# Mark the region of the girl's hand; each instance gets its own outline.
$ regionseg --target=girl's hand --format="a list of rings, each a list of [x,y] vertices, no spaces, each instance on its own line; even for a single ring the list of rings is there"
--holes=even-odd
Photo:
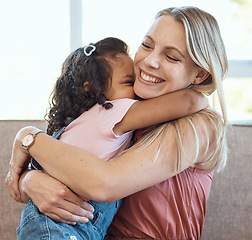
[[[84,201],[74,193],[67,187],[57,180],[53,178],[47,174],[37,170],[32,170],[34,171],[29,171],[23,179],[20,184],[20,190],[26,193],[33,201],[40,211],[42,213],[46,215],[52,219],[56,221],[74,225],[76,222],[85,223],[94,217],[92,213],[94,211],[93,207],[88,203]]]

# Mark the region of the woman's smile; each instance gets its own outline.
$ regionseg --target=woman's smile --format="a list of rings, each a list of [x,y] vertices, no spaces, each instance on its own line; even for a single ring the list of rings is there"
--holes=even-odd
[[[194,84],[197,79],[199,69],[191,58],[187,49],[185,29],[182,23],[175,20],[171,15],[158,17],[144,38],[142,43],[135,55],[134,62],[135,66],[136,80],[134,86],[134,90],[137,96],[144,99],[154,98],[162,95],[182,89],[187,88],[189,85]]]
[[[141,76],[140,80],[142,79],[147,82],[152,83],[160,83],[164,81],[164,80],[161,79],[147,73],[140,69],[140,78]]]

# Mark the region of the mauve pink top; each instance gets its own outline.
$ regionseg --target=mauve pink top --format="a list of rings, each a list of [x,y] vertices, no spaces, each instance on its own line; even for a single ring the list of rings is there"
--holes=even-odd
[[[206,202],[209,196],[213,174],[213,172],[206,174],[199,170],[190,167],[172,178],[125,198],[108,231],[116,236],[121,236],[141,238],[149,238],[166,240],[171,239],[200,239],[201,234],[203,229],[206,210]]]

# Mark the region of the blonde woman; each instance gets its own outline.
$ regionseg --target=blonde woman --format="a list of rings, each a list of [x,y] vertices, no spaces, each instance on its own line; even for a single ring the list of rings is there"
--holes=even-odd
[[[198,113],[157,126],[136,133],[136,144],[115,160],[109,162],[105,162],[81,149],[67,145],[52,138],[43,133],[36,135],[33,145],[29,148],[29,152],[53,178],[46,176],[41,171],[32,171],[23,173],[20,183],[21,190],[29,196],[43,213],[55,220],[70,223],[79,222],[83,217],[88,216],[88,209],[80,199],[64,186],[65,185],[80,196],[86,199],[109,202],[126,197],[116,216],[108,233],[112,236],[137,238],[172,239],[199,239],[203,230],[206,206],[206,202],[210,192],[213,171],[223,169],[226,163],[227,156],[226,135],[227,121],[222,86],[222,82],[227,72],[227,59],[224,46],[217,22],[211,15],[195,7],[182,7],[180,8],[170,8],[160,11],[138,50],[134,60],[136,78],[134,86],[135,94],[144,99],[148,99],[181,89],[189,87],[208,95],[217,90],[222,110],[222,116],[212,109],[205,109]],[[22,140],[24,135],[37,128],[27,127],[19,131],[14,143],[13,154],[10,164],[11,168],[6,182],[11,196],[18,200],[18,191],[15,187],[17,176],[21,171],[25,161],[30,156],[22,150]],[[44,200],[46,194],[53,200]],[[55,189],[59,189],[55,194]]]

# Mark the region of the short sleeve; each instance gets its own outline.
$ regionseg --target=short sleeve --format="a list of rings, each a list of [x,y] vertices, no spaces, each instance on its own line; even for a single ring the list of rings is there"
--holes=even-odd
[[[105,136],[111,138],[116,138],[118,137],[113,131],[114,126],[123,119],[123,118],[127,112],[130,108],[137,100],[129,99],[125,98],[123,99],[119,99],[111,101],[110,102],[112,103],[113,107],[110,109],[106,109],[102,106],[99,113],[99,120],[101,128],[102,131]]]

